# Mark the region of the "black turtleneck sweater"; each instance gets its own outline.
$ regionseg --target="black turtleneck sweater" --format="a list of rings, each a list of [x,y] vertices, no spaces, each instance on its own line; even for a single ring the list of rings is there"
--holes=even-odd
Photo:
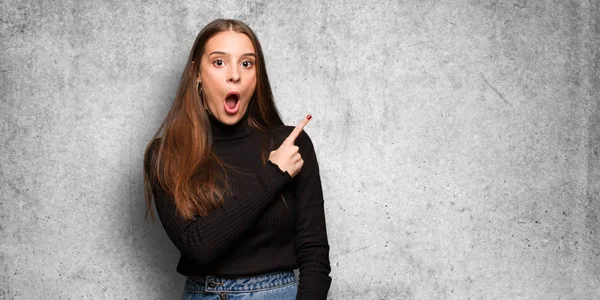
[[[225,277],[249,276],[258,274],[299,268],[299,285],[297,299],[326,299],[331,281],[328,243],[319,170],[313,145],[308,135],[303,131],[295,142],[304,161],[301,171],[293,178],[269,160],[263,165],[260,157],[262,134],[248,126],[248,111],[239,122],[230,126],[222,123],[210,115],[210,120],[213,139],[212,151],[227,164],[234,167],[237,171],[227,173],[230,191],[225,194],[224,203],[204,217],[197,216],[192,220],[185,220],[177,214],[172,198],[155,185],[154,192],[156,208],[164,229],[181,254],[177,269],[180,274],[188,276],[202,276],[211,275]],[[270,132],[273,143],[271,150],[275,150],[293,130],[293,126],[282,126]]]

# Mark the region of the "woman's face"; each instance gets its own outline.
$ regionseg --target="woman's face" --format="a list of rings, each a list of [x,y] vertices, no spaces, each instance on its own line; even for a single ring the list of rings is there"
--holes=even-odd
[[[254,48],[249,38],[244,34],[231,31],[224,31],[213,36],[207,42],[201,60],[200,72],[197,79],[201,83],[205,106],[223,124],[233,125],[239,121],[245,113],[256,87],[256,70],[255,66],[256,58]]]

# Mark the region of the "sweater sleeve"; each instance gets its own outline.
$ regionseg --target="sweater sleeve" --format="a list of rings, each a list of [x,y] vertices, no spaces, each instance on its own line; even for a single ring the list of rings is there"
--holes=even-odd
[[[303,131],[299,136],[297,141],[304,163],[302,169],[293,179],[296,185],[295,196],[297,208],[296,241],[296,253],[299,270],[299,285],[296,299],[308,299],[315,300],[326,299],[332,279],[329,275],[331,271],[329,257],[329,247],[326,229],[323,194],[317,160],[313,145],[308,135]]]
[[[226,194],[223,204],[210,212],[207,216],[202,217],[198,216],[191,220],[184,219],[177,213],[172,196],[168,196],[163,190],[156,186],[153,190],[156,209],[160,220],[167,234],[181,254],[195,263],[203,265],[209,263],[215,259],[231,246],[235,239],[248,229],[260,215],[271,201],[292,178],[287,171],[283,171],[274,163],[268,160],[266,165],[249,181],[239,182],[240,186],[237,190],[245,192],[238,194]]]

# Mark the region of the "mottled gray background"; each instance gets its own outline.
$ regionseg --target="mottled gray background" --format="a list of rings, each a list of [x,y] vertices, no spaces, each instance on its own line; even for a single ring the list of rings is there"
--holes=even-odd
[[[179,254],[159,225],[145,222],[142,183],[142,156],[146,145],[168,111],[191,45],[199,29],[218,16],[244,20],[255,30],[263,46],[277,103],[285,123],[293,126],[308,112],[315,117],[305,129],[314,142],[321,168],[332,265],[330,299],[598,299],[600,292],[600,198],[599,33],[600,5],[598,1],[378,1],[337,1],[285,4],[281,1],[173,1],[0,1],[0,299],[178,299],[185,279],[174,271]]]

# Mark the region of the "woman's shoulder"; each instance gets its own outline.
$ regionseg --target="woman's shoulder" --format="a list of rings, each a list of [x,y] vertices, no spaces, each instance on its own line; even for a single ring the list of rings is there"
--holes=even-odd
[[[154,158],[159,147],[161,142],[160,138],[154,138],[153,140],[148,143],[146,149],[145,154],[145,158],[148,159]]]
[[[158,153],[158,149],[160,146],[160,138],[155,138],[150,142],[149,142],[146,148],[143,159],[145,169],[150,170],[155,164],[157,157]]]

